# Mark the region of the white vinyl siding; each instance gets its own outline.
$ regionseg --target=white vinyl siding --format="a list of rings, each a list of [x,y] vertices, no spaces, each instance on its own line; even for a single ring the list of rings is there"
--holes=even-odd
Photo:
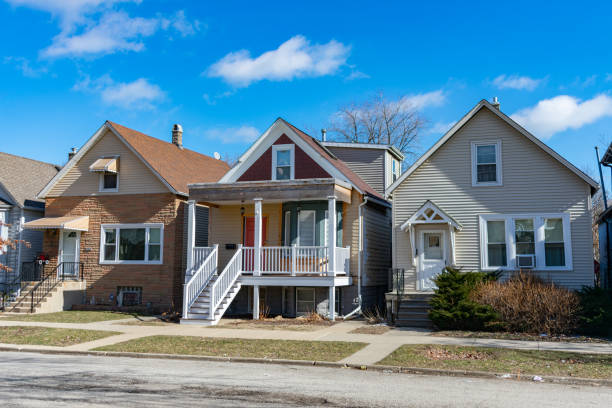
[[[563,232],[571,236],[572,271],[553,269],[542,271],[541,276],[563,286],[574,289],[593,284],[593,242],[590,211],[590,186],[575,174],[514,129],[485,108],[479,112],[399,186],[393,193],[393,267],[405,269],[406,290],[416,290],[416,268],[411,259],[412,251],[408,233],[400,230],[400,226],[429,199],[461,224],[464,228],[455,234],[456,265],[466,270],[479,270],[481,263],[479,215],[492,214],[528,214],[561,213],[568,214],[571,230]],[[501,152],[503,164],[503,186],[496,188],[473,187],[471,173],[471,142],[499,140],[503,147]]]
[[[100,253],[100,264],[107,264],[124,263],[129,264],[162,264],[163,254],[163,224],[101,224]]]

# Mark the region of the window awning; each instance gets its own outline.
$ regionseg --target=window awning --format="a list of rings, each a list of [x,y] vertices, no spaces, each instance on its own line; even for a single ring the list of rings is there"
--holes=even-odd
[[[112,157],[110,158],[100,158],[95,161],[88,169],[92,172],[103,172],[118,173],[118,157]]]
[[[46,217],[31,221],[24,224],[25,229],[41,230],[52,229],[57,229],[75,231],[88,231],[89,217],[87,216],[66,216],[62,217]]]

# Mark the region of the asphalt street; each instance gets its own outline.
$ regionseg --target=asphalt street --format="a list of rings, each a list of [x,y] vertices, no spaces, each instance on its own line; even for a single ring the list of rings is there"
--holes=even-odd
[[[236,363],[64,355],[50,355],[20,352],[1,352],[0,357],[0,399],[2,407],[44,407],[67,406],[81,407],[138,406],[155,407],[176,406],[233,407],[237,406],[260,407],[341,407],[538,407],[599,407],[612,406],[612,388],[562,385],[504,380],[426,376],[362,371],[351,369]]]

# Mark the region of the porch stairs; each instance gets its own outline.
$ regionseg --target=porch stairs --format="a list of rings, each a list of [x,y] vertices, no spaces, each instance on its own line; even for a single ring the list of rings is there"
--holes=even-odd
[[[414,292],[416,293],[405,293],[401,295],[401,300],[395,322],[397,326],[406,327],[433,328],[433,322],[428,318],[428,314],[430,307],[429,303],[432,297],[431,293]]]
[[[5,306],[5,312],[12,313],[18,313],[22,314],[27,313],[38,313],[43,307],[45,303],[58,293],[59,288],[55,287],[48,292],[34,307],[32,311],[31,296],[31,292],[39,282],[31,282],[25,283],[25,281],[18,295],[17,292],[12,292],[8,302]]]
[[[216,325],[224,314],[241,288],[240,276],[242,264],[242,251],[240,247],[222,272],[217,275],[218,259],[218,246],[214,246],[211,252],[194,267],[195,272],[184,286],[183,315],[180,321],[181,324],[194,324],[208,326]]]

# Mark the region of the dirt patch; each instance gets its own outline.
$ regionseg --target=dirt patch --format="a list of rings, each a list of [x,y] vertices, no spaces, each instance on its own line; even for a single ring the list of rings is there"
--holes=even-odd
[[[357,334],[381,335],[385,333],[386,333],[391,329],[389,326],[383,325],[368,325],[370,326],[365,326],[354,329],[348,333]]]
[[[474,350],[450,350],[446,348],[432,346],[423,351],[426,357],[432,360],[486,360],[491,357],[491,353]]]
[[[336,322],[318,318],[308,318],[304,317],[292,318],[284,318],[280,316],[273,318],[264,318],[257,320],[252,320],[248,319],[242,320],[221,320],[220,324],[216,327],[220,328],[241,329],[255,329],[278,330],[303,331],[314,331],[333,326]]]

